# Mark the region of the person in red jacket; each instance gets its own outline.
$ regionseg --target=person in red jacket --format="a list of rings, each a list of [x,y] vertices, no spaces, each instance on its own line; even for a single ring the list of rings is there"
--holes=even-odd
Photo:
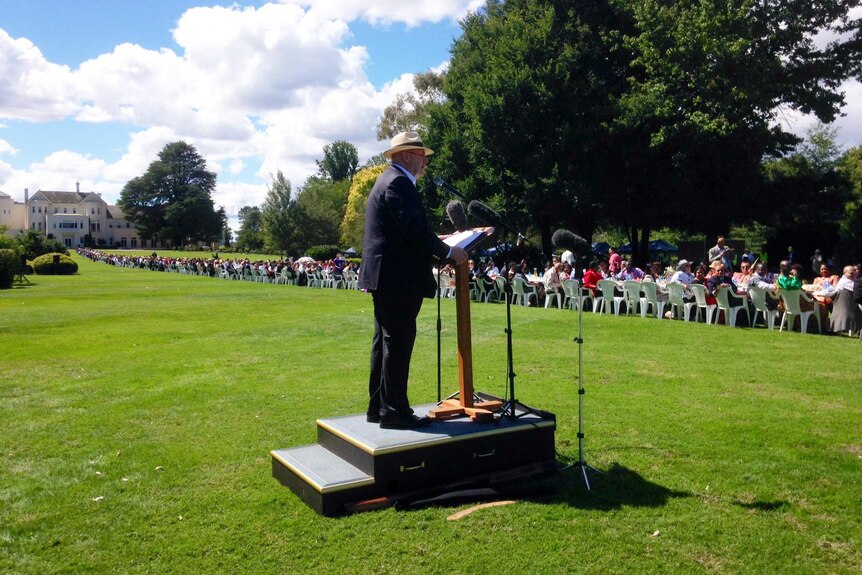
[[[603,279],[603,277],[599,270],[600,266],[599,262],[595,260],[590,262],[588,270],[585,273],[582,280],[582,284],[584,288],[590,289],[593,296],[596,296],[597,285],[596,285],[599,280]]]

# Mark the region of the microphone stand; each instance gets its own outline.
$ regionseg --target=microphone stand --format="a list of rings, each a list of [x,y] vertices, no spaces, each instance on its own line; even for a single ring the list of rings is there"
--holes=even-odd
[[[513,421],[529,414],[537,414],[541,416],[541,413],[518,402],[515,393],[515,376],[513,354],[513,334],[511,316],[511,307],[513,291],[512,288],[512,278],[509,277],[507,269],[504,273],[504,288],[506,303],[506,326],[505,331],[507,338],[507,369],[506,378],[508,387],[506,393],[507,400],[502,407],[496,422],[499,424],[503,417],[507,417]],[[518,411],[519,406],[521,410],[520,415]],[[505,238],[505,233],[501,237]],[[500,245],[498,244],[498,252]]]
[[[437,399],[438,405],[441,401],[442,387],[441,347],[441,334],[442,330],[441,311],[441,292],[440,275],[441,265],[438,263],[436,288],[437,286],[437,321],[436,325],[437,333]]]
[[[583,383],[583,307],[584,301],[581,297],[580,291],[582,288],[579,284],[578,289],[578,334],[574,341],[578,346],[578,430],[577,434],[579,455],[578,460],[562,468],[561,471],[574,467],[580,467],[587,490],[590,492],[591,488],[588,477],[588,470],[601,475],[601,471],[587,464],[585,459],[583,421],[584,403],[585,389]]]

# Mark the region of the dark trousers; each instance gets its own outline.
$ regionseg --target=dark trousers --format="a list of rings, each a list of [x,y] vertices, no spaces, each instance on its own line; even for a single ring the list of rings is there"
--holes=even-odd
[[[373,292],[375,330],[372,343],[369,385],[368,414],[382,414],[396,412],[407,414],[411,412],[407,396],[407,387],[410,363],[416,335],[416,318],[421,308],[423,298],[419,295],[411,294]]]

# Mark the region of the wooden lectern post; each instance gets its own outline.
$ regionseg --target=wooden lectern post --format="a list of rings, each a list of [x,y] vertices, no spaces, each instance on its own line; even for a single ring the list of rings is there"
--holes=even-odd
[[[459,398],[443,400],[437,407],[430,410],[428,416],[433,419],[446,419],[466,414],[474,421],[493,421],[493,412],[502,408],[502,401],[482,401],[477,403],[474,398],[471,328],[470,311],[469,269],[467,261],[455,267],[457,334],[459,381]],[[493,228],[480,228],[471,232],[476,236],[469,244],[471,249],[476,249],[483,239],[490,237],[493,233]]]

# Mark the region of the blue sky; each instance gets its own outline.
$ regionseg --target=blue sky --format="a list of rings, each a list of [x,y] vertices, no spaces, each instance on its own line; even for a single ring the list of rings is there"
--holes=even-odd
[[[79,180],[83,191],[99,191],[111,202],[117,199],[124,183],[141,172],[167,142],[182,138],[193,143],[220,175],[215,201],[235,214],[243,205],[261,203],[271,172],[281,169],[296,186],[314,172],[324,144],[342,138],[357,144],[364,159],[385,147],[373,137],[376,120],[396,94],[410,89],[411,74],[444,65],[452,42],[460,30],[457,20],[481,2],[466,0],[396,2],[391,0],[284,0],[280,2],[239,2],[107,0],[0,0],[0,77],[17,79],[0,88],[0,189],[21,201],[24,189],[71,190]]]
[[[108,202],[115,202],[125,182],[142,173],[166,143],[181,139],[193,143],[219,177],[214,200],[235,215],[242,206],[262,203],[270,175],[279,169],[298,187],[315,171],[323,146],[341,138],[357,145],[362,161],[386,147],[374,137],[378,117],[396,94],[411,90],[412,74],[445,65],[453,39],[459,35],[458,19],[485,3],[481,0],[285,0],[230,3],[201,0],[0,0],[0,190],[23,201],[23,190],[73,190],[78,180],[83,191],[101,192]],[[848,81],[846,116],[837,122],[839,142],[846,147],[862,145],[862,84]],[[802,134],[812,120],[788,112],[778,115],[788,128]]]

